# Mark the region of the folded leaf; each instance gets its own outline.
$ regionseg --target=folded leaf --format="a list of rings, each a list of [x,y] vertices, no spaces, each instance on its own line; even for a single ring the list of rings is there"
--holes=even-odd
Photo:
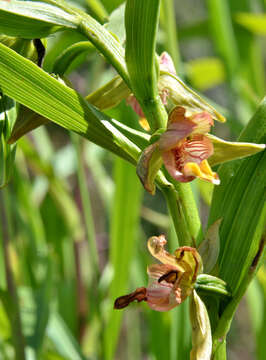
[[[210,323],[207,311],[205,305],[197,294],[195,290],[194,290],[191,296],[190,307],[190,317],[192,329],[192,349],[190,355],[190,360],[211,360],[212,344],[212,340]]]
[[[110,118],[90,105],[75,91],[48,74],[31,62],[0,43],[0,86],[3,92],[27,107],[46,118],[71,131],[75,132],[101,146],[113,152],[134,164],[139,156],[140,149],[130,141],[118,130],[114,126]]]

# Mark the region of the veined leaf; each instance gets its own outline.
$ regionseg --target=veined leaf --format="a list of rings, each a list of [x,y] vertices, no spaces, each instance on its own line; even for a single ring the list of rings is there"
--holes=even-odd
[[[221,166],[218,170],[221,181],[221,185],[214,190],[212,203],[209,220],[209,225],[220,218],[224,218],[220,227],[220,244],[221,248],[218,262],[219,266],[219,277],[226,281],[232,291],[233,295],[237,290],[243,278],[248,271],[258,251],[262,233],[265,223],[265,214],[264,210],[266,197],[265,191],[266,169],[266,150],[245,159],[232,161]],[[266,100],[265,98],[239,138],[239,141],[266,143]]]
[[[110,118],[88,104],[77,92],[63,84],[31,62],[16,53],[0,43],[0,85],[4,93],[48,119],[69,130],[73,131],[95,143],[113,152],[131,162],[135,163],[140,150],[114,127]]]
[[[95,47],[88,41],[81,41],[71,45],[60,54],[56,59],[54,63],[53,70],[54,73],[60,75],[60,76],[64,75],[68,68],[75,59],[83,53],[89,54],[94,52],[95,51]]]
[[[76,28],[79,20],[78,17],[63,10],[58,7],[40,2],[24,1],[0,1],[0,33],[3,33],[7,35],[32,39],[45,37],[57,31],[69,28]]]

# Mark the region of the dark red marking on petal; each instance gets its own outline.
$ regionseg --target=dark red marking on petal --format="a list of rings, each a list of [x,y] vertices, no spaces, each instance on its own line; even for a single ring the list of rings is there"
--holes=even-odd
[[[160,277],[158,280],[159,283],[163,281],[166,281],[168,283],[174,284],[176,281],[178,277],[178,271],[176,270],[172,270],[168,272]]]
[[[135,300],[139,302],[143,301],[147,301],[147,289],[144,287],[140,287],[142,288],[137,288],[134,292],[130,293],[130,294],[119,297],[115,300],[114,307],[114,309],[122,309],[128,306],[131,302],[135,301]]]

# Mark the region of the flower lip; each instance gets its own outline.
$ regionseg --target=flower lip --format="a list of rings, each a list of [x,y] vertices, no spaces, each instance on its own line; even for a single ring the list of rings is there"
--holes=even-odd
[[[143,301],[147,301],[147,290],[145,287],[142,287],[138,288],[133,292],[127,295],[122,296],[116,299],[114,305],[114,309],[122,309],[128,306],[131,302],[135,301],[135,300],[139,302]]]

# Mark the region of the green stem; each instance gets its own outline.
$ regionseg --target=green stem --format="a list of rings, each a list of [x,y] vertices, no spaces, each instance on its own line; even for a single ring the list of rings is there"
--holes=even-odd
[[[141,102],[141,107],[144,113],[151,128],[152,133],[161,128],[165,129],[167,124],[168,115],[158,95],[155,100],[147,101],[141,101],[141,99],[139,99],[140,104]]]
[[[183,205],[178,193],[173,186],[162,186],[161,189],[166,200],[168,207],[169,213],[172,219],[175,230],[178,238],[179,246],[193,246],[193,240],[188,228],[187,222],[185,217]]]
[[[90,251],[91,263],[92,261],[94,271],[99,272],[99,260],[97,248],[96,243],[96,239],[94,223],[92,215],[91,201],[86,182],[85,170],[82,161],[82,151],[80,138],[75,134],[70,134],[76,151],[77,157],[77,162],[78,166],[77,170],[79,186],[81,196],[82,206],[84,212],[86,228],[87,231],[88,241]]]
[[[191,185],[187,183],[174,182],[174,185],[178,193],[182,206],[188,229],[193,240],[193,245],[197,244],[198,246],[198,241],[201,236],[202,236],[202,232],[201,223],[195,199],[192,192]]]
[[[19,303],[16,286],[14,280],[10,258],[9,249],[9,241],[11,237],[12,232],[11,219],[10,202],[8,191],[5,187],[3,190],[4,206],[3,217],[4,215],[3,224],[6,224],[7,228],[5,232],[2,237],[4,258],[6,280],[8,292],[10,296],[9,299],[11,303],[11,310],[9,314],[12,332],[13,341],[17,360],[25,360],[25,348],[24,337],[22,331]]]
[[[221,342],[220,342],[212,356],[211,360],[226,360],[227,356],[226,355],[226,341],[225,339]]]
[[[181,62],[179,48],[178,43],[177,28],[176,24],[175,11],[174,1],[172,0],[163,0],[162,3],[162,8],[161,10],[163,25],[165,32],[165,39],[164,43],[167,50],[171,56],[174,62],[176,70],[180,73],[181,68],[180,70]]]

